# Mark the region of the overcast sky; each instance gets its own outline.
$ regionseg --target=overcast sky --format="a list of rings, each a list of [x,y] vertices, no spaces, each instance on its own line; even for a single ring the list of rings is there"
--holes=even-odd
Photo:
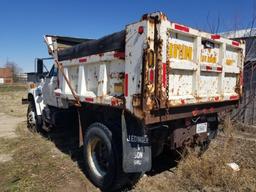
[[[164,12],[170,20],[193,27],[208,31],[210,30],[206,17],[212,24],[216,24],[219,16],[221,22],[219,32],[232,30],[236,27],[241,28],[245,28],[249,27],[253,17],[256,13],[255,0],[185,0],[129,0],[125,1],[109,0],[102,1],[96,0],[91,1],[81,0],[0,0],[0,66],[3,66],[7,60],[15,62],[26,72],[33,71],[34,61],[34,57],[47,57],[48,55],[46,47],[43,41],[44,34],[51,34],[89,38],[97,38],[124,29],[126,24],[139,20],[144,13],[159,11]]]

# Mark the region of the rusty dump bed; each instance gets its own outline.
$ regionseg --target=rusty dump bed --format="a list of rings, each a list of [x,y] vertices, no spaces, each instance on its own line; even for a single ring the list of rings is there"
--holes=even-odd
[[[66,99],[71,100],[77,99],[81,102],[114,107],[124,109],[142,120],[147,124],[210,113],[214,113],[234,107],[239,101],[242,89],[243,62],[245,49],[243,43],[224,38],[217,34],[206,33],[171,21],[161,12],[144,15],[140,21],[127,25],[124,31],[106,36],[97,40],[88,40],[61,50],[55,38],[47,35],[45,40],[54,57],[63,68],[63,73],[59,73],[59,87],[55,91],[64,107]],[[70,88],[65,79],[70,82]]]

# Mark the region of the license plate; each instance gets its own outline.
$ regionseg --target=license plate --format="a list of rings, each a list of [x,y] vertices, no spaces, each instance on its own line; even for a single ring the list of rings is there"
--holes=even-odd
[[[202,133],[208,132],[207,131],[207,122],[203,123],[201,123],[196,125],[196,132],[197,134]]]

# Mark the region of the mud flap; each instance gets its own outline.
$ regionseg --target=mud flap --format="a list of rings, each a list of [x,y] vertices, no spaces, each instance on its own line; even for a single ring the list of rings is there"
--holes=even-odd
[[[136,131],[127,130],[124,112],[122,114],[122,137],[123,159],[122,163],[123,167],[123,171],[126,173],[145,172],[150,170],[151,168],[152,161],[151,160],[151,147],[147,135],[143,134],[144,131],[134,132]]]

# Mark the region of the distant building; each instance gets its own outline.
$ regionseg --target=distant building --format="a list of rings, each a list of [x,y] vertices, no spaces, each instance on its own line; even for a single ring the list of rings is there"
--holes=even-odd
[[[36,72],[31,72],[27,73],[27,82],[33,82],[36,83],[41,81],[39,80],[43,77],[47,77],[45,76],[49,73],[47,72],[43,72],[43,74],[39,74]]]
[[[11,69],[9,68],[0,68],[0,84],[12,84],[13,82],[13,73]]]
[[[15,77],[17,82],[20,83],[27,83],[27,79],[28,77],[27,73],[20,73],[15,76],[17,77]]]

